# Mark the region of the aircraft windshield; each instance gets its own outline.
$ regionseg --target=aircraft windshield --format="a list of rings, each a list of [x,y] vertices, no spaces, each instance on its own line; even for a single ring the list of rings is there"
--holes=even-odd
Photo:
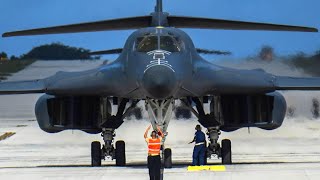
[[[165,50],[171,52],[179,52],[180,50],[180,48],[176,40],[177,39],[175,39],[171,36],[161,36],[160,39],[160,49]]]
[[[153,36],[149,36],[141,37],[137,38],[136,45],[136,50],[139,52],[148,52],[159,49],[171,52],[178,52],[182,49],[181,48],[179,45],[179,44],[175,38],[171,36],[163,36],[157,37],[159,36],[151,35]],[[161,42],[159,43],[158,44],[158,39]]]
[[[137,47],[136,48],[138,52],[148,52],[158,49],[158,37],[156,36],[145,36],[147,37],[142,37],[138,38],[136,43]]]

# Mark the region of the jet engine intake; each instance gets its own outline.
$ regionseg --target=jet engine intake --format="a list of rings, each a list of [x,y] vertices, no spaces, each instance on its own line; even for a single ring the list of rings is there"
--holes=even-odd
[[[284,98],[279,92],[274,92],[263,95],[227,95],[221,96],[220,100],[221,106],[222,111],[219,117],[222,118],[223,126],[221,126],[221,130],[226,131],[232,131],[236,130],[240,128],[249,127],[256,127],[267,130],[272,130],[277,128],[281,126],[285,117],[286,113],[286,102]]]
[[[72,129],[77,130],[81,130],[93,134],[100,133],[102,129],[100,126],[101,122],[100,107],[100,97],[57,97],[48,95],[44,95],[40,97],[36,104],[35,111],[36,117],[39,125],[42,130],[49,133],[56,133],[65,130]],[[109,101],[109,108],[111,105]]]

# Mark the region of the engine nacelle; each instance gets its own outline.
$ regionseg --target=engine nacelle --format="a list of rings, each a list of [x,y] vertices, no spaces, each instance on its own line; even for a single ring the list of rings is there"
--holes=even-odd
[[[39,125],[42,130],[49,133],[56,133],[65,130],[71,129],[76,130],[81,130],[93,134],[100,133],[101,129],[100,125],[102,120],[101,113],[101,101],[100,97],[89,96],[87,97],[57,97],[48,95],[44,95],[40,97],[36,104],[35,111],[36,117]],[[111,105],[109,101],[107,101],[108,105],[107,106],[111,108]]]
[[[285,99],[279,92],[274,92],[263,95],[225,95],[220,97],[220,113],[219,117],[221,122],[224,124],[221,128],[221,130],[226,131],[233,131],[245,127],[256,127],[267,130],[272,130],[277,128],[281,126],[285,117],[287,107]]]

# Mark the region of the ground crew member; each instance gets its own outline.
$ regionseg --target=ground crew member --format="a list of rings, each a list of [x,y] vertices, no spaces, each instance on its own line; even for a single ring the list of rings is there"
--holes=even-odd
[[[144,136],[145,139],[148,145],[148,160],[147,158],[149,173],[150,180],[160,180],[160,176],[161,160],[160,156],[161,142],[164,135],[159,127],[157,127],[158,131],[158,134],[156,131],[152,131],[151,136],[151,138],[148,138],[147,135],[151,127],[151,124],[146,130]]]
[[[194,139],[188,144],[195,142],[195,144],[193,152],[193,160],[192,165],[194,166],[198,166],[205,165],[205,159],[206,147],[206,143],[205,134],[201,131],[201,127],[200,125],[196,125],[195,129],[196,131]]]

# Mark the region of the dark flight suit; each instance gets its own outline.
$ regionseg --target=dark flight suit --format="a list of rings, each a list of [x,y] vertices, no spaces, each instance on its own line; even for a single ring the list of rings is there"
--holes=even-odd
[[[194,166],[205,165],[205,157],[206,145],[205,135],[201,130],[197,130],[195,134],[195,144],[193,152],[193,161],[192,165]]]

